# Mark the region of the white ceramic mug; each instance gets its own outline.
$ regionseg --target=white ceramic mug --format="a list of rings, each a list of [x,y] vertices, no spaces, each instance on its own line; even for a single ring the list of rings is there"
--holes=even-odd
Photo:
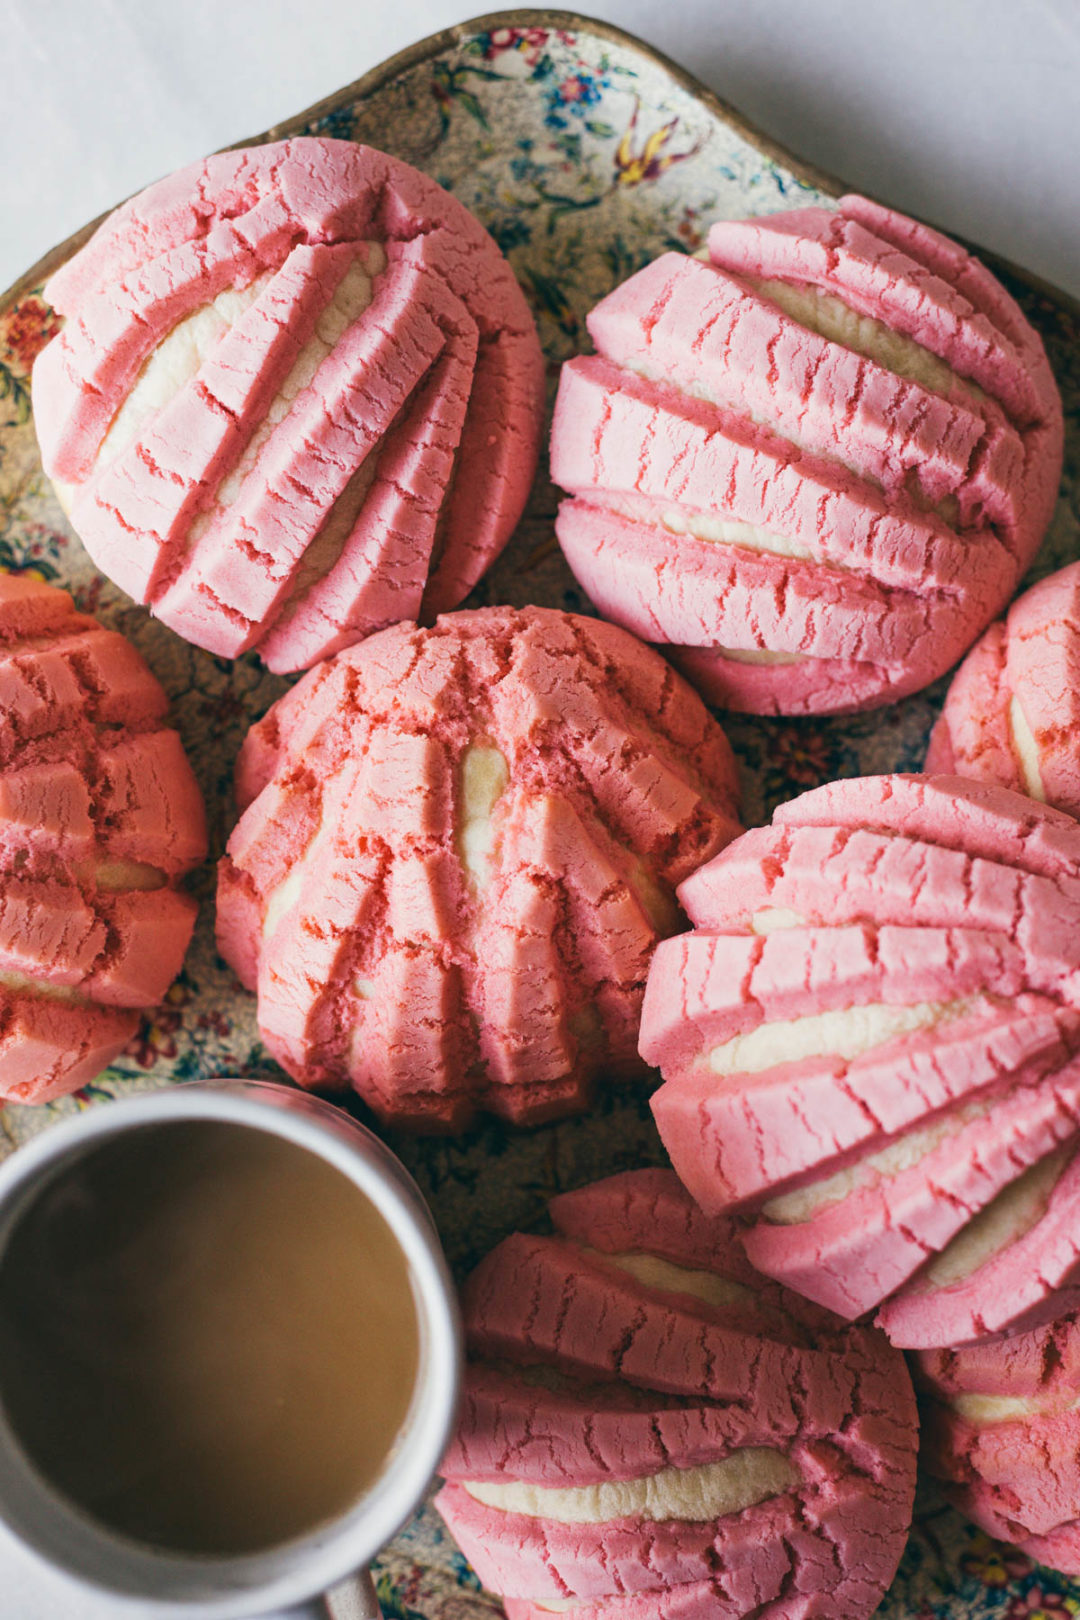
[[[367,1196],[389,1224],[407,1260],[420,1324],[421,1346],[418,1376],[404,1430],[379,1480],[345,1515],[301,1538],[256,1555],[199,1558],[154,1550],[113,1536],[54,1491],[26,1456],[6,1423],[0,1386],[0,1620],[209,1620],[374,1620],[379,1611],[366,1565],[407,1520],[423,1497],[451,1435],[461,1380],[460,1328],[453,1286],[427,1207],[404,1167],[378,1138],[330,1104],[282,1086],[235,1081],[172,1087],[101,1106],[45,1131],[0,1164],[0,1252],[17,1221],[33,1218],[33,1198],[47,1180],[63,1176],[89,1149],[134,1128],[185,1121],[220,1121],[272,1132],[334,1164]]]

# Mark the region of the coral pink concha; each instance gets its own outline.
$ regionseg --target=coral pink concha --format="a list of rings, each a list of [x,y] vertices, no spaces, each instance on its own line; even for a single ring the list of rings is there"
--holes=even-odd
[[[560,510],[556,530],[570,566],[601,612],[651,642],[671,644],[678,663],[710,700],[730,708],[769,713],[845,712],[870,707],[921,689],[957,660],[1008,599],[1049,523],[1061,473],[1062,407],[1040,340],[1010,296],[980,262],[940,234],[860,197],[848,196],[833,210],[817,207],[711,227],[707,260],[668,252],[603,299],[587,319],[597,354],[564,365],[551,438],[552,476],[572,497]]]
[[[1080,566],[1080,561],[1042,580],[1013,603],[1004,621],[991,625],[955,675],[941,716],[933,731],[925,768],[931,772],[950,772],[1016,789],[1080,818]]]
[[[649,973],[640,1051],[664,1073],[652,1107],[674,1167],[709,1214],[737,1209],[755,1218],[743,1241],[757,1268],[850,1319],[872,1309],[893,1342],[906,1348],[955,1344],[1040,1324],[1080,1302],[1080,827],[1071,818],[1006,790],[947,777],[888,776],[835,782],[780,807],[771,825],[746,834],[680,886],[679,897],[696,928],[659,946]]]
[[[458,1433],[440,1469],[448,1481],[435,1502],[482,1581],[505,1599],[508,1620],[543,1620],[552,1609],[595,1620],[867,1620],[894,1575],[910,1523],[915,1474],[916,1406],[904,1360],[873,1328],[850,1326],[752,1273],[727,1221],[702,1216],[670,1170],[627,1172],[552,1200],[555,1237],[511,1235],[482,1262],[465,1287],[465,1321],[470,1358]]]
[[[430,1128],[459,1128],[481,1107],[523,1123],[582,1107],[594,1072],[639,1070],[636,1042],[646,971],[655,943],[680,926],[673,887],[738,833],[734,763],[724,734],[694,693],[657,654],[614,626],[550,610],[494,608],[443,616],[428,631],[400,624],[311,671],[250,733],[240,755],[236,787],[243,812],[221,867],[218,906],[219,945],[247,987],[258,991],[262,1037],[288,1072],[305,1085],[354,1086],[382,1118]]]
[[[924,1461],[929,1471],[945,1483],[946,1491],[959,1508],[992,1537],[1017,1544],[1029,1557],[1073,1576],[1080,1575],[1080,1316],[1075,1312],[1035,1331],[1002,1337],[980,1346],[921,1352],[914,1360],[917,1379],[926,1397],[923,1403]]]
[[[26,1103],[44,1102],[79,1088],[119,1054],[137,1029],[141,1010],[161,1001],[180,969],[195,921],[196,902],[175,887],[179,878],[207,855],[203,803],[177,733],[164,725],[166,695],[127,639],[76,610],[68,594],[25,574],[0,576],[0,1099]]]
[[[116,211],[45,289],[66,324],[33,368],[33,405],[43,463],[90,554],[107,575],[187,640],[230,658],[254,646],[273,670],[298,670],[388,624],[456,606],[505,544],[528,496],[541,428],[543,365],[533,321],[509,267],[478,221],[436,183],[395,158],[345,140],[300,139],[213,156],[154,185]]]

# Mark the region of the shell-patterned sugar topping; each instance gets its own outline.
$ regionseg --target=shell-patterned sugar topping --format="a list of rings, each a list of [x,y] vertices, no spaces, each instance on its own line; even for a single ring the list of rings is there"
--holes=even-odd
[[[561,507],[556,528],[569,564],[602,613],[648,640],[672,645],[679,664],[712,702],[753,712],[820,713],[863,709],[919,690],[954,663],[1007,600],[1049,523],[1060,476],[1063,428],[1060,400],[1039,338],[1005,290],[980,263],[944,236],[860,197],[848,196],[834,210],[811,208],[711,227],[707,260],[668,252],[619,287],[592,310],[588,323],[596,354],[571,360],[563,369],[552,434],[552,477],[573,497]]]
[[[1080,565],[1079,561],[1042,580],[1012,603],[1005,620],[990,626],[954,677],[942,714],[932,734],[925,768],[931,772],[950,772],[1011,788],[1080,818]]]
[[[686,881],[678,892],[695,930],[662,943],[653,961],[643,1012],[641,1052],[664,1073],[652,1110],[677,1172],[706,1212],[742,1211],[753,1219],[743,1242],[758,1269],[851,1319],[877,1306],[879,1322],[896,1344],[911,1347],[956,1344],[1036,1324],[1060,1312],[1080,1277],[1080,1155],[1080,829],[1069,817],[1006,790],[947,777],[892,776],[838,781],[779,807],[771,826],[750,831]]]
[[[494,608],[443,616],[431,630],[400,624],[312,671],[249,732],[236,772],[242,814],[219,874],[218,925],[220,949],[259,998],[259,1026],[274,1056],[304,1085],[354,1086],[382,1118],[430,1128],[459,1128],[481,1107],[520,1122],[554,1117],[583,1106],[593,1074],[638,1072],[636,1042],[646,971],[656,942],[680,926],[674,887],[738,833],[734,761],[722,731],[690,688],[652,651],[612,626],[547,609]]]
[[[69,595],[30,576],[5,574],[0,577],[0,1098],[23,1103],[44,1102],[77,1089],[120,1053],[138,1026],[140,1010],[160,1002],[180,969],[195,921],[195,901],[176,888],[179,878],[207,855],[203,803],[177,733],[164,724],[167,698],[131,643],[76,609]]]
[[[275,671],[298,670],[396,620],[436,613],[459,603],[508,539],[529,493],[541,426],[544,367],[532,318],[506,261],[474,217],[433,181],[396,159],[350,141],[305,138],[217,155],[159,182],[116,211],[45,289],[65,325],[35,362],[32,399],[42,459],[75,528],[101,570],[187,640],[227,657],[254,647]]]
[[[551,1201],[555,1236],[512,1235],[483,1261],[465,1286],[465,1320],[469,1357],[459,1429],[441,1468],[447,1483],[435,1502],[482,1581],[504,1599],[510,1620],[538,1620],[552,1609],[598,1620],[692,1620],[761,1615],[780,1620],[817,1616],[861,1620],[873,1612],[892,1577],[910,1525],[916,1446],[914,1398],[903,1360],[874,1329],[850,1326],[756,1275],[742,1254],[733,1222],[703,1216],[671,1171],[647,1170],[618,1175]]]
[[[1038,1562],[1074,1576],[1080,1575],[1080,1315],[1080,1290],[1073,1290],[1072,1309],[1054,1322],[1035,1330],[960,1349],[924,1351],[912,1360],[921,1393],[925,1465],[962,1512],[995,1539],[1014,1543]]]

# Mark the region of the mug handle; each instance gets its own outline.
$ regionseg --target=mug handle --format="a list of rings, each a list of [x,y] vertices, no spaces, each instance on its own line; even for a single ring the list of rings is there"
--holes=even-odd
[[[383,1620],[370,1570],[364,1569],[338,1585],[322,1596],[268,1620]]]

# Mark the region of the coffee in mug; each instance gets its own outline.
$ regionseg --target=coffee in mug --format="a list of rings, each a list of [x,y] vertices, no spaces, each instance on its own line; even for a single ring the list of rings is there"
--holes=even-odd
[[[76,1162],[34,1188],[17,1215],[0,1258],[0,1387],[7,1426],[49,1484],[100,1526],[133,1542],[185,1555],[235,1557],[278,1546],[339,1518],[377,1482],[407,1425],[421,1358],[421,1334],[408,1261],[386,1219],[354,1181],[327,1160],[281,1135],[218,1118],[151,1122],[89,1144]]]

